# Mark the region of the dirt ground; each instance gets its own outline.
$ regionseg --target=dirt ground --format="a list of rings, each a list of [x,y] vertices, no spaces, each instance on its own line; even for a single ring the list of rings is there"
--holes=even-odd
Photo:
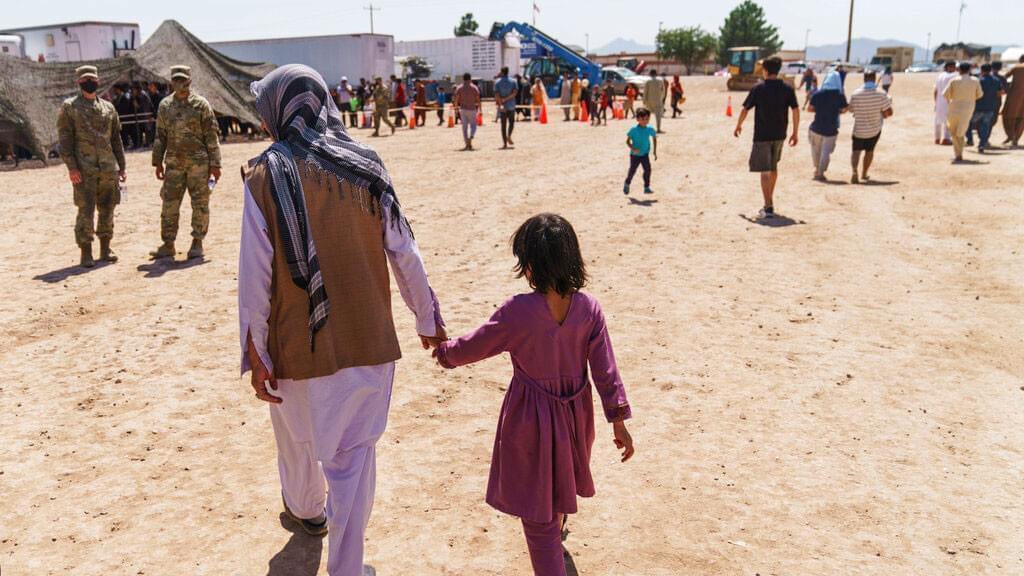
[[[932,145],[931,75],[896,77],[893,117],[885,126],[870,185],[848,185],[851,118],[845,117],[828,184],[814,183],[804,120],[799,147],[785,151],[777,195],[778,227],[751,222],[760,205],[757,177],[745,170],[752,124],[734,140],[721,78],[688,79],[683,119],[666,120],[651,198],[623,197],[626,121],[595,129],[574,122],[516,126],[514,151],[500,151],[499,127],[488,120],[478,136],[479,151],[463,154],[458,131],[432,126],[373,141],[389,166],[454,335],[476,327],[504,299],[527,288],[513,277],[508,238],[522,219],[541,211],[557,211],[575,223],[593,279],[589,288],[602,302],[635,413],[630,426],[639,452],[631,463],[618,464],[609,426],[600,422],[592,465],[599,494],[582,502],[567,544],[579,575],[1024,574],[1024,253],[1024,151],[968,152],[972,164],[953,166],[951,148]],[[115,246],[122,261],[84,273],[76,267],[71,189],[62,166],[0,173],[0,199],[7,219],[0,231],[0,436],[0,566],[5,574],[326,574],[323,542],[295,533],[282,516],[269,412],[238,374],[236,273],[242,188],[237,167],[266,147],[266,142],[225,145],[224,179],[214,192],[207,259],[202,263],[151,264],[146,254],[159,243],[159,190],[146,153],[130,154],[128,199],[117,211]],[[496,418],[511,369],[505,357],[445,373],[418,348],[412,318],[395,293],[396,319],[405,356],[399,363],[388,430],[379,445],[377,499],[367,537],[366,560],[381,575],[504,575],[530,572],[518,522],[487,507],[483,501]]]

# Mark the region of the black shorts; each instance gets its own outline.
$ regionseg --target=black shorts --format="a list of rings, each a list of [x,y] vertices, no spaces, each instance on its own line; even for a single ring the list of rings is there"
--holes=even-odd
[[[880,133],[870,138],[859,138],[853,135],[853,143],[852,147],[853,151],[873,151],[880,137]]]
[[[780,162],[783,148],[784,140],[777,140],[773,141],[754,141],[749,160],[749,168],[750,172],[773,172],[777,170],[778,163]]]

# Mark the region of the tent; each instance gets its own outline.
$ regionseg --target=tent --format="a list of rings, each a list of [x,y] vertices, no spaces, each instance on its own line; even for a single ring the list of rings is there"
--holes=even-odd
[[[227,57],[210,48],[174,20],[164,22],[136,52],[118,58],[84,62],[62,63],[39,63],[11,57],[0,57],[0,142],[21,146],[45,161],[49,152],[56,147],[58,139],[56,124],[57,112],[62,101],[78,93],[74,72],[79,65],[92,64],[99,69],[101,94],[120,82],[169,82],[170,65],[183,64],[192,67],[194,91],[209,100],[216,113],[237,118],[242,121],[256,124],[260,122],[248,86],[250,82],[261,78],[274,69],[274,65],[242,62]]]

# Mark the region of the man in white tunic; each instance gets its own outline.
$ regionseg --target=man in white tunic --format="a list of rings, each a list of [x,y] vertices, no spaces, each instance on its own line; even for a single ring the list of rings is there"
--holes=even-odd
[[[948,101],[944,97],[945,90],[949,83],[958,76],[956,72],[956,61],[947,61],[944,65],[944,69],[937,77],[933,96],[935,104],[934,135],[936,144],[952,145],[951,135],[947,125],[949,109]]]
[[[265,127],[276,142],[242,171],[245,184],[239,276],[239,309],[243,372],[252,369],[252,384],[259,399],[269,402],[286,514],[312,535],[329,532],[328,573],[333,576],[351,576],[363,574],[363,540],[373,502],[375,481],[375,443],[385,430],[396,360],[400,355],[391,313],[388,260],[404,301],[416,316],[416,326],[424,348],[435,346],[446,337],[437,301],[429,285],[419,250],[378,154],[350,138],[323,79],[309,67],[288,64],[251,86]]]

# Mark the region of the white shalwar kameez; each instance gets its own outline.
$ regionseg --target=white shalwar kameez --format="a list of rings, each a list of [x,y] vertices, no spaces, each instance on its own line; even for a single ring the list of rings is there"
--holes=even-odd
[[[284,401],[269,406],[278,452],[278,465],[284,499],[290,510],[299,518],[315,518],[326,509],[328,525],[328,573],[332,576],[353,576],[362,575],[364,534],[373,504],[375,483],[375,443],[385,431],[395,368],[395,363],[345,368],[329,376],[300,380],[277,379],[278,390],[267,389]],[[267,348],[274,249],[263,214],[245,186],[239,273],[239,309],[242,374],[249,370],[246,335],[250,333],[258,355],[269,370],[274,369]],[[418,334],[433,337],[441,317],[414,238],[385,220],[385,250],[404,301],[415,315]],[[330,295],[342,299],[344,294]]]
[[[935,101],[934,136],[935,140],[941,140],[948,141],[952,139],[947,124],[947,120],[949,112],[949,104],[944,96],[944,92],[949,83],[959,75],[955,73],[940,72],[936,80],[935,88],[937,96]]]

